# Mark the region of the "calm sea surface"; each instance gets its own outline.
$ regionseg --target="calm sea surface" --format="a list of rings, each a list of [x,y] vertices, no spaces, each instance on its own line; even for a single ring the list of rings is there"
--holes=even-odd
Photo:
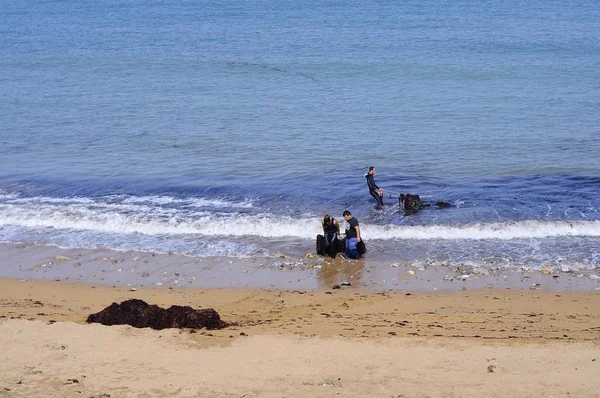
[[[206,1],[115,1],[34,0],[3,2],[0,14],[0,241],[184,253],[193,255],[268,256],[278,253],[301,255],[313,250],[321,213],[327,210],[339,219],[347,208],[359,219],[372,259],[427,264],[480,263],[509,268],[550,266],[592,269],[600,265],[600,3],[593,1],[350,1],[276,0]],[[400,193],[419,194],[426,201],[446,200],[454,205],[448,209],[429,208],[406,218],[394,198]],[[364,175],[371,164],[377,167],[376,182],[385,189],[387,206],[378,211],[367,191]]]

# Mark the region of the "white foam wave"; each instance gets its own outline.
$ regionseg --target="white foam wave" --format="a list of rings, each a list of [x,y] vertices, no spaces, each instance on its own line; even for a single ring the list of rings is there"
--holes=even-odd
[[[204,207],[221,208],[250,208],[254,205],[251,200],[239,201],[234,202],[223,199],[210,199],[193,197],[183,198],[176,198],[168,196],[129,196],[125,197],[119,196],[112,196],[115,198],[122,198],[122,203],[139,204],[148,204],[163,205],[174,204],[191,207],[206,208]]]
[[[434,239],[447,240],[502,240],[548,238],[565,236],[600,237],[600,221],[552,221],[526,220],[497,223],[478,223],[458,225],[397,226],[384,226],[366,225],[362,227],[364,236],[373,239],[407,239],[430,240]]]
[[[0,190],[0,200],[12,200],[18,198],[18,195],[14,193],[7,193],[6,191]]]
[[[287,237],[296,237],[304,239],[313,239],[321,231],[319,221],[309,217],[278,216],[271,214],[254,214],[199,212],[184,212],[163,208],[151,208],[147,211],[113,211],[82,206],[23,206],[7,204],[0,204],[0,226],[17,226],[35,228],[51,228],[77,230],[87,230],[118,234],[181,235],[193,234],[211,236],[253,236],[270,238]],[[489,223],[454,225],[430,225],[422,226],[382,225],[361,224],[362,232],[365,239],[389,240],[394,239],[433,240],[500,240],[546,238],[565,236],[600,237],[600,221],[541,221],[534,220],[500,223]]]
[[[94,198],[84,197],[48,197],[44,196],[28,197],[23,197],[17,194],[0,194],[0,201],[10,204],[42,204],[69,205],[78,204],[96,206],[114,207],[120,205],[125,206],[129,205],[136,206],[161,206],[174,204],[182,207],[195,208],[216,208],[220,209],[229,208],[252,208],[254,203],[249,199],[242,201],[231,201],[224,199],[212,199],[192,197],[184,198],[176,198],[168,196],[142,196],[120,195],[113,195]]]
[[[69,198],[53,197],[35,197],[27,198],[16,196],[16,195],[11,198],[6,198],[6,203],[19,204],[80,204],[91,205],[95,203],[92,199],[83,197],[73,197]]]
[[[255,236],[272,237],[291,236],[314,237],[315,231],[310,232],[312,222],[299,220],[289,217],[277,217],[270,215],[255,215],[201,212],[188,214],[177,213],[170,209],[156,210],[152,212],[139,212],[131,213],[100,211],[85,207],[71,206],[67,208],[47,207],[27,208],[11,205],[0,205],[0,226],[16,226],[36,228],[50,228],[80,230],[87,230],[120,234],[172,235],[189,234],[196,234],[212,236]]]

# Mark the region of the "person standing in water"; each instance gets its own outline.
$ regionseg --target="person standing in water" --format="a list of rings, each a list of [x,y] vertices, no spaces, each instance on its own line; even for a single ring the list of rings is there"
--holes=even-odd
[[[349,210],[343,211],[343,216],[346,221],[345,231],[346,235],[346,248],[345,253],[347,258],[359,259],[360,255],[357,249],[357,244],[361,241],[361,237],[359,223],[357,219],[353,217]]]
[[[377,185],[374,180],[374,176],[376,172],[376,167],[370,166],[368,173],[364,176],[367,180],[368,188],[369,188],[369,192],[376,200],[379,206],[383,206],[383,194],[384,190]]]
[[[322,224],[323,228],[323,232],[325,249],[325,254],[335,259],[337,252],[337,243],[339,232],[340,234],[339,224],[336,220],[327,213],[325,213]]]

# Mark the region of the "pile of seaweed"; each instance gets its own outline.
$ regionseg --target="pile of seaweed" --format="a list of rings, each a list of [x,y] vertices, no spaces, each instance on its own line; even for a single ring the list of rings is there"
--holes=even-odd
[[[137,328],[145,328],[147,327],[158,330],[169,328],[220,329],[227,327],[229,325],[221,320],[219,315],[213,308],[203,309],[194,309],[188,306],[180,306],[174,305],[167,309],[162,308],[156,305],[149,305],[145,301],[137,299],[129,299],[120,304],[114,303],[97,313],[89,315],[87,319],[87,323],[98,323],[109,326],[114,325],[130,325]]]

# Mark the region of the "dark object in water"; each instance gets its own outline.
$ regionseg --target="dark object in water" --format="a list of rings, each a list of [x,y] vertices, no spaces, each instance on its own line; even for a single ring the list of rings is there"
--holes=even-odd
[[[229,325],[222,321],[218,313],[213,308],[196,310],[188,306],[180,306],[174,305],[167,309],[164,309],[155,305],[150,305],[142,300],[136,299],[131,299],[125,301],[120,304],[114,303],[97,313],[89,315],[87,319],[87,323],[100,323],[107,326],[116,325],[130,325],[137,328],[144,328],[148,327],[158,330],[168,328],[221,329]]]
[[[401,194],[398,198],[399,204],[404,208],[405,212],[410,213],[410,214],[415,213],[421,209],[425,206],[418,195],[406,194]]]
[[[333,241],[330,253],[326,252],[325,242],[325,238],[322,234],[318,234],[316,238],[316,253],[319,255],[329,255],[333,257],[338,253],[343,253],[345,250],[345,238],[341,240],[337,234]]]
[[[322,234],[318,234],[316,238],[316,253],[319,255],[335,257],[336,254],[345,251],[345,240],[338,237],[340,236],[336,234],[333,240],[331,247],[328,251],[325,245],[325,239]]]
[[[430,207],[432,203],[426,203],[421,201],[419,195],[405,194],[400,194],[398,198],[399,204],[404,210],[406,215],[413,214],[425,207]],[[439,201],[434,203],[434,205],[440,208],[447,208],[452,206],[449,202]]]
[[[325,248],[324,239],[323,235],[319,234],[316,239],[316,250],[317,254],[322,255],[328,255],[325,252]],[[338,236],[335,240],[334,247],[337,253],[345,253],[346,238],[342,238],[342,240]],[[357,251],[361,256],[365,254],[367,250],[365,245],[364,240],[361,239],[361,241],[357,243]]]

